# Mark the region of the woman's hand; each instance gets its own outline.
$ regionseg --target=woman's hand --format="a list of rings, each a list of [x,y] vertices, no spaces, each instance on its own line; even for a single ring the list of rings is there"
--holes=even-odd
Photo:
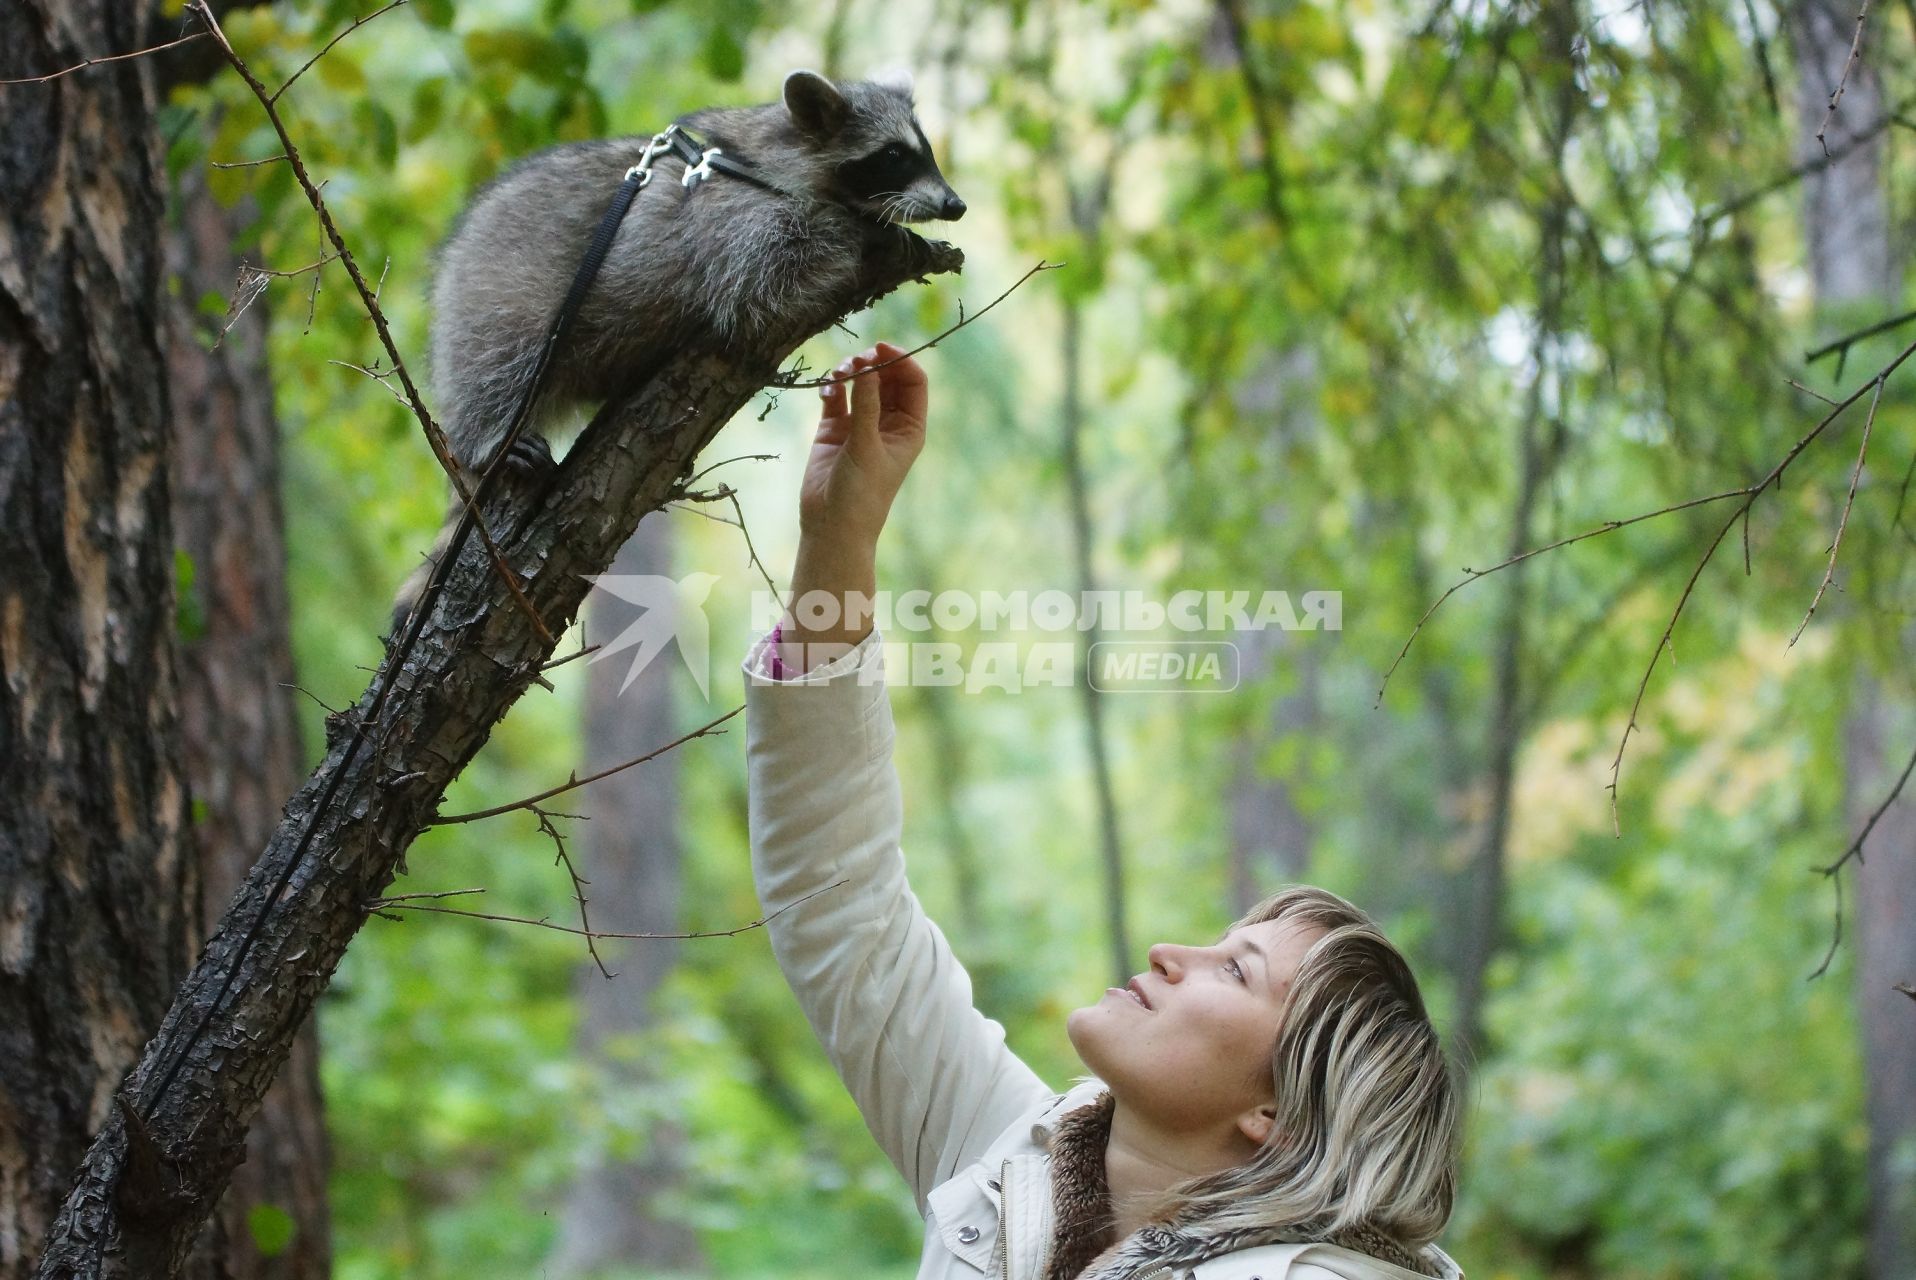
[[[800,499],[800,527],[803,535],[874,547],[896,495],[925,441],[929,380],[915,360],[903,356],[902,348],[882,342],[844,361],[834,371],[834,380],[821,387],[822,413],[804,475]],[[851,382],[835,380],[854,373]]]
[[[802,671],[839,655],[870,633],[877,541],[903,480],[924,445],[929,384],[924,370],[895,345],[881,342],[837,366],[835,376],[853,375],[849,382],[836,380],[821,387],[822,413],[801,486],[799,547],[792,579],[792,604],[781,623],[780,660],[787,667]]]

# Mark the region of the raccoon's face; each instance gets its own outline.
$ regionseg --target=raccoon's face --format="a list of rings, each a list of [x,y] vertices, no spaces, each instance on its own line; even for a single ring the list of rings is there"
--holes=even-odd
[[[800,71],[787,76],[784,93],[786,107],[808,144],[815,149],[821,194],[871,219],[886,224],[959,219],[967,206],[945,180],[916,118],[908,85],[893,80],[833,83],[813,73]]]

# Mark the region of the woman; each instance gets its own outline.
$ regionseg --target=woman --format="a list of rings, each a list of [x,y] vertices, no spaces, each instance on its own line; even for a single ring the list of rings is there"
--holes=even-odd
[[[1280,1280],[1383,1280],[1463,1274],[1433,1242],[1452,1209],[1459,1114],[1457,1091],[1409,967],[1363,913],[1330,892],[1299,886],[1267,899],[1211,946],[1152,946],[1148,971],[1069,1016],[1069,1039],[1094,1077],[1058,1095],[1006,1047],[1002,1027],[974,1010],[968,977],[909,889],[899,845],[902,817],[879,635],[867,618],[797,607],[747,655],[749,815],[754,873],[780,966],[877,1140],[910,1184],[928,1223],[919,1280],[995,1275],[1011,1280]],[[820,591],[839,602],[873,598],[876,544],[895,495],[924,442],[929,387],[921,366],[883,342],[838,366],[853,381],[822,387],[823,412],[802,485],[794,602]]]

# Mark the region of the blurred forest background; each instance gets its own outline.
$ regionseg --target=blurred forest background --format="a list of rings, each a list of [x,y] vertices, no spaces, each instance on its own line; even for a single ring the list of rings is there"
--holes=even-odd
[[[1445,1244],[1472,1276],[1916,1276],[1916,1006],[1895,985],[1916,982],[1916,795],[1887,811],[1862,858],[1843,855],[1916,749],[1913,369],[1870,383],[1916,334],[1907,322],[1810,359],[1818,346],[1904,315],[1916,178],[1916,8],[1884,2],[1857,12],[1822,0],[1191,0],[1176,3],[413,0],[336,45],[278,104],[410,356],[423,351],[433,250],[472,191],[520,155],[560,140],[652,131],[697,105],[767,101],[796,66],[845,77],[910,66],[926,131],[970,214],[937,234],[966,250],[966,274],[901,292],[805,350],[818,368],[882,338],[912,346],[986,303],[1041,259],[1062,263],[932,350],[933,429],[881,555],[883,588],[1341,591],[1342,630],[1262,634],[1231,697],[1089,696],[1081,689],[895,688],[912,876],[1017,1050],[1060,1086],[1076,1071],[1063,1020],[1156,939],[1204,939],[1281,882],[1318,882],[1370,908],[1411,952],[1440,1021],[1472,1066],[1462,1200]],[[575,936],[419,913],[368,923],[318,1017],[334,1272],[341,1277],[911,1275],[921,1224],[811,1039],[760,933],[602,947],[609,983]],[[402,406],[362,371],[380,352],[337,267],[268,280],[229,343],[265,328],[282,477],[302,774],[321,749],[324,705],[350,703],[377,662],[390,593],[429,544],[444,508],[437,466]],[[712,574],[710,701],[669,661],[617,696],[618,663],[567,665],[519,703],[445,805],[482,809],[655,746],[737,705],[757,572],[735,518],[782,587],[794,547],[797,476],[817,410],[808,392],[739,416],[706,460],[771,453],[715,471],[741,498],[648,517],[622,571]],[[726,930],[755,919],[744,826],[743,737],[735,725],[572,799],[596,928]],[[317,229],[284,164],[212,169],[278,153],[256,101],[225,69],[170,85],[163,119],[176,205],[222,218],[205,243],[287,272],[321,256]],[[531,814],[429,831],[395,893],[486,887],[480,911],[574,922],[570,884]],[[224,13],[234,45],[275,84],[371,6],[293,2]],[[1578,532],[1762,481],[1842,398],[1866,389],[1714,545],[1743,496],[1682,509],[1519,562],[1450,597],[1378,690],[1428,606],[1465,574]],[[207,347],[230,318],[231,267],[196,264],[173,280]],[[207,566],[181,554],[180,633],[204,634]],[[298,1250],[292,1216],[265,1204],[247,1222],[262,1256]],[[1834,579],[1796,643],[1840,525]],[[1612,827],[1611,765],[1631,721]]]

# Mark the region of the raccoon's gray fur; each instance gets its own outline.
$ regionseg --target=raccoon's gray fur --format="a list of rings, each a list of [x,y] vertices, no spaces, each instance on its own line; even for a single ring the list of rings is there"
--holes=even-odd
[[[521,438],[541,435],[557,415],[576,406],[603,402],[641,382],[668,355],[680,349],[752,344],[771,326],[849,291],[866,247],[887,224],[960,217],[966,207],[944,179],[916,118],[908,79],[834,83],[810,71],[793,71],[777,104],[698,110],[677,120],[701,142],[751,166],[776,192],[719,172],[689,191],[680,182],[684,162],[669,154],[654,160],[652,181],[636,197],[571,329],[554,356]],[[649,135],[555,146],[519,162],[476,196],[443,249],[433,292],[432,376],[453,454],[470,474],[490,463],[537,362],[546,332],[611,197],[650,139]]]

